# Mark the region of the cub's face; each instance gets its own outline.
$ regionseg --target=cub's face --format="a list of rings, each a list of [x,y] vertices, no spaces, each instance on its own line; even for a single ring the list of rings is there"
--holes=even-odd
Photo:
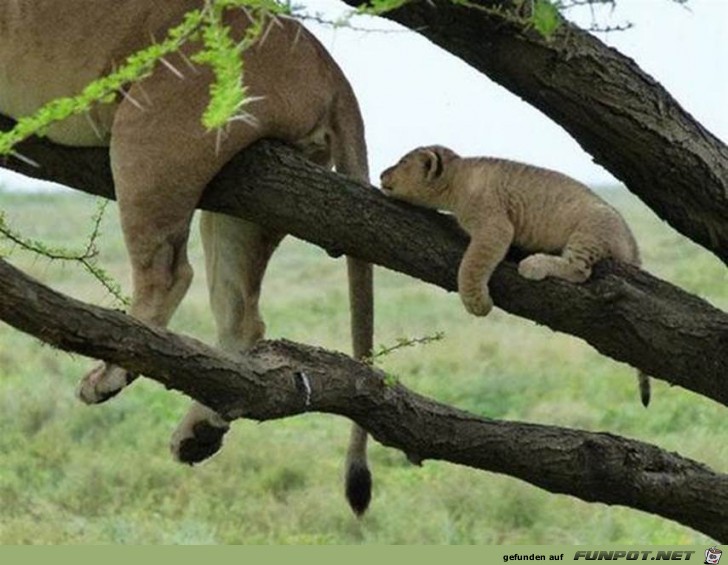
[[[447,158],[454,152],[435,146],[418,148],[408,153],[400,159],[398,163],[384,171],[380,178],[382,191],[389,196],[422,206],[436,208],[438,204],[437,198],[442,188],[441,178],[444,169],[445,159],[444,151],[448,151]]]

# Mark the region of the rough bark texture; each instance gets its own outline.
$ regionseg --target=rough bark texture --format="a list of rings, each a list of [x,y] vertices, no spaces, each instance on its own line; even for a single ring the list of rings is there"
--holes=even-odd
[[[449,290],[456,290],[457,269],[468,239],[449,217],[394,201],[373,190],[312,165],[281,144],[267,141],[258,143],[232,160],[213,182],[201,202],[200,207],[252,220],[319,245],[335,256],[346,253],[407,274]],[[506,261],[495,271],[490,287],[495,303],[504,310],[584,339],[603,354],[630,364],[650,374],[728,405],[728,316],[704,301],[637,269],[609,262],[597,266],[590,281],[580,286],[553,279],[536,283],[519,277],[514,261]],[[10,168],[35,177],[58,181],[91,193],[112,197],[113,191],[106,150],[54,147],[38,139],[21,145],[18,151],[43,165],[37,169],[15,159],[6,163]],[[488,331],[487,317],[483,322],[483,331]]]
[[[467,7],[449,0],[410,3],[384,16],[416,31],[469,64],[546,114],[570,133],[579,144],[603,166],[681,233],[707,248],[728,264],[728,147],[708,131],[678,104],[663,87],[630,59],[578,27],[566,23],[547,41],[533,29],[480,7],[510,9],[512,2],[504,0],[475,0]],[[343,0],[354,7],[360,0]]]
[[[728,540],[728,475],[716,473],[704,465],[645,443],[612,435],[547,426],[485,419],[429,400],[399,384],[387,385],[381,373],[342,354],[284,341],[262,343],[239,361],[188,337],[179,336],[165,330],[151,328],[120,313],[85,304],[53,292],[0,259],[0,317],[18,329],[62,349],[104,359],[153,378],[169,388],[177,389],[212,407],[232,419],[242,417],[264,420],[314,411],[343,415],[356,421],[382,443],[403,450],[414,461],[438,459],[516,477],[552,492],[570,494],[585,500],[632,507],[675,520],[722,541]]]

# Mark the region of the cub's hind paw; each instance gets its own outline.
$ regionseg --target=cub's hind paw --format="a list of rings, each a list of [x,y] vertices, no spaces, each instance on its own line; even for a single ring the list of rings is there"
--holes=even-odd
[[[465,295],[461,294],[461,299],[466,309],[470,314],[481,317],[485,316],[493,309],[493,302],[488,294],[479,294],[472,295]]]
[[[536,254],[525,258],[518,264],[518,271],[521,276],[527,279],[538,281],[545,279],[548,275],[549,270],[548,257],[540,254]]]

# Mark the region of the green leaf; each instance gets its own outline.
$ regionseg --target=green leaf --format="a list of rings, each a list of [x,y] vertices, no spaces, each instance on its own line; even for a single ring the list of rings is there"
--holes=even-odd
[[[532,23],[542,36],[548,39],[552,36],[560,24],[560,16],[556,7],[548,0],[537,0],[534,4],[533,11],[531,18]]]

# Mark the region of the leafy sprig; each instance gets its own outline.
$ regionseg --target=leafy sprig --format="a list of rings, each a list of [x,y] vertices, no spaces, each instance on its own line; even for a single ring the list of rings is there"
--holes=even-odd
[[[99,282],[118,303],[123,306],[128,306],[129,300],[123,293],[120,286],[108,272],[98,265],[98,254],[97,241],[101,234],[101,226],[109,200],[99,200],[95,211],[91,219],[92,228],[85,244],[81,249],[73,249],[49,245],[42,241],[24,236],[9,224],[4,213],[0,210],[0,237],[10,242],[22,250],[30,252],[54,261],[74,262],[78,263]]]

